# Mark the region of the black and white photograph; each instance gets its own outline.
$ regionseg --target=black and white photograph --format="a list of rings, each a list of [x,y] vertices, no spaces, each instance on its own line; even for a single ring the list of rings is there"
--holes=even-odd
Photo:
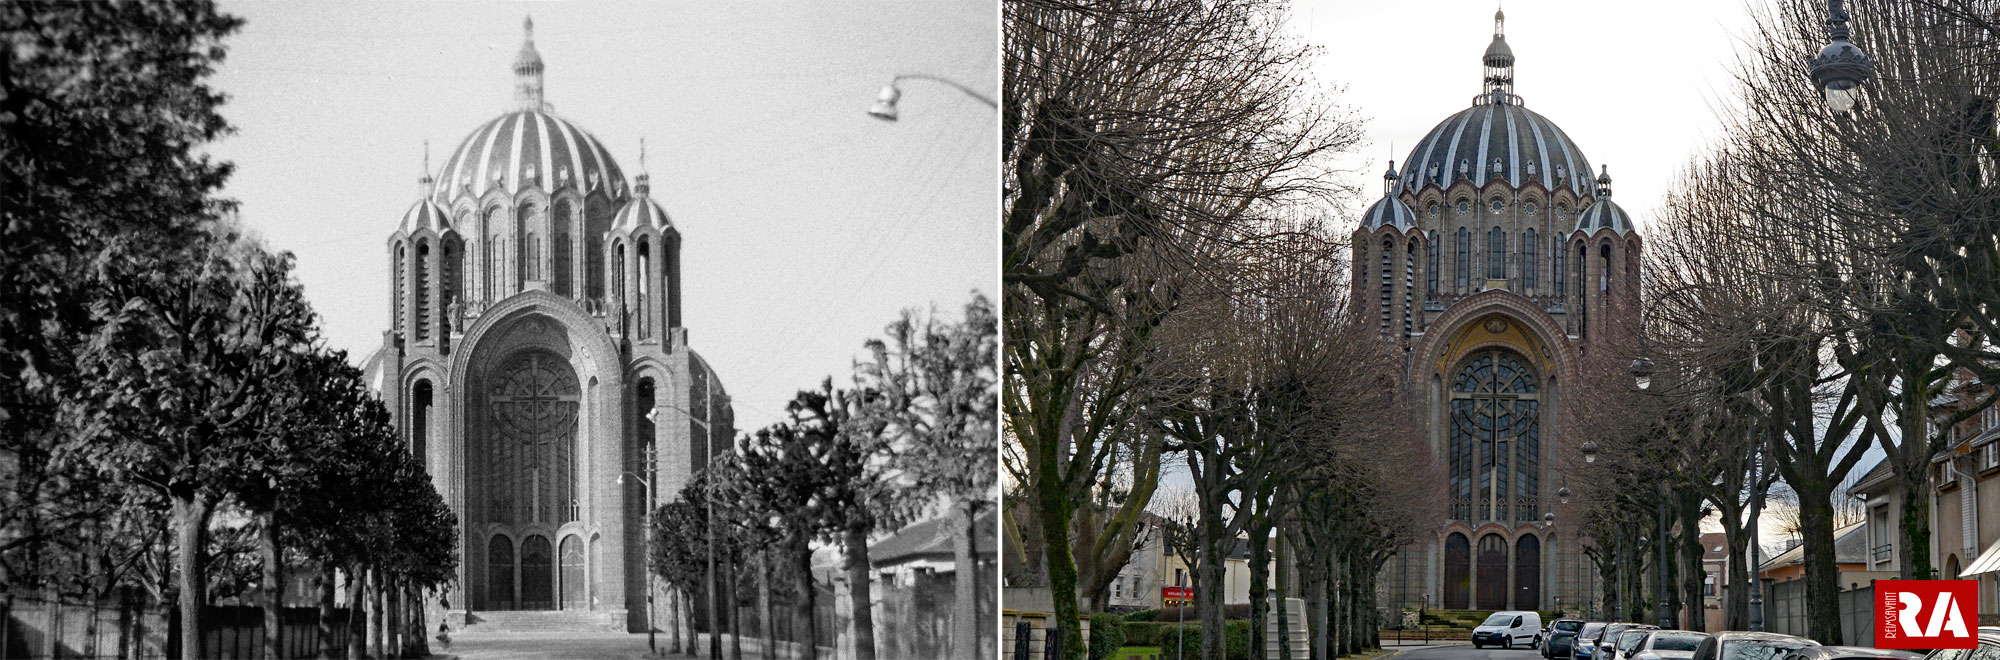
[[[0,3],[0,570],[0,658],[856,658],[985,658],[997,647],[998,5],[987,0],[723,3],[561,2],[242,2],[110,0]]]

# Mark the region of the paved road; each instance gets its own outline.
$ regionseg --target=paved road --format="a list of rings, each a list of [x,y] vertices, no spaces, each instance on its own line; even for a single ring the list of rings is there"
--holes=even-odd
[[[1542,660],[1538,650],[1523,648],[1504,650],[1494,647],[1476,649],[1468,644],[1454,644],[1447,646],[1416,647],[1408,646],[1391,647],[1399,650],[1391,660]]]
[[[706,635],[700,656],[678,655],[665,652],[671,643],[664,635],[658,641],[663,654],[659,656],[649,656],[645,634],[607,633],[471,633],[456,636],[448,652],[432,643],[433,659],[486,660],[555,660],[578,659],[609,660],[658,660],[662,658],[707,658]],[[743,643],[743,658],[762,658],[761,641],[746,637]],[[730,639],[724,637],[722,650],[724,659],[731,657]]]

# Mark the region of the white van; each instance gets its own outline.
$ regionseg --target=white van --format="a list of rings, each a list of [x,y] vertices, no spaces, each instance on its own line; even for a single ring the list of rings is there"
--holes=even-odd
[[[1483,648],[1488,645],[1495,645],[1505,648],[1525,647],[1532,648],[1539,645],[1542,628],[1539,613],[1534,611],[1504,611],[1495,613],[1474,629],[1471,642],[1477,648]]]

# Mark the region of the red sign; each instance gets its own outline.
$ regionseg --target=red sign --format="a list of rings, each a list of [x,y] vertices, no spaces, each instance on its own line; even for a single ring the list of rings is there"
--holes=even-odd
[[[1978,597],[1977,580],[1880,580],[1875,583],[1876,601],[1875,647],[1893,649],[1974,649],[1978,647],[1976,605]]]
[[[1162,595],[1164,600],[1173,601],[1188,600],[1192,600],[1192,589],[1189,587],[1180,587],[1168,586],[1162,588]]]

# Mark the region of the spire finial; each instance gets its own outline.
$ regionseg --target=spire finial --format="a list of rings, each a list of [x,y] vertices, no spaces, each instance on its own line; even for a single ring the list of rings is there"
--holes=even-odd
[[[519,109],[531,111],[543,111],[545,107],[543,100],[543,62],[533,42],[533,23],[531,17],[525,17],[523,22],[524,40],[513,67],[516,77],[516,98]]]
[[[639,158],[640,172],[636,178],[635,185],[635,190],[638,197],[647,197],[650,192],[650,176],[646,169],[646,146],[645,139],[642,135],[640,139],[640,151]]]
[[[1505,40],[1504,27],[1505,18],[1504,11],[1497,9],[1494,15],[1494,31],[1492,40],[1482,57],[1484,68],[1484,95],[1490,102],[1499,103],[1514,102],[1513,93],[1513,76],[1514,56]]]
[[[428,198],[432,196],[434,192],[434,181],[429,170],[429,149],[428,140],[423,140],[423,170],[419,179],[421,196],[423,198]]]

